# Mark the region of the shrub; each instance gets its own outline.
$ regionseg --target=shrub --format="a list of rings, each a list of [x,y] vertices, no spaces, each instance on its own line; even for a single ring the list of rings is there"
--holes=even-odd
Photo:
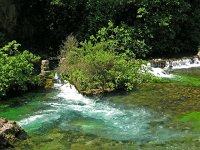
[[[33,85],[37,83],[39,79],[35,76],[33,74],[34,67],[34,63],[38,61],[39,57],[36,56],[26,50],[20,53],[18,49],[20,45],[16,41],[12,41],[6,45],[2,48],[0,48],[0,93],[0,97],[5,96],[8,91],[11,90],[27,90],[27,89],[29,85]]]
[[[110,40],[103,40],[96,42],[94,42],[95,37],[93,36],[92,40],[87,41],[80,43],[80,47],[77,47],[77,42],[74,37],[70,36],[64,43],[61,52],[63,58],[58,67],[58,72],[64,77],[62,78],[69,81],[73,84],[81,91],[95,89],[102,89],[103,91],[107,89],[116,90],[126,90],[128,91],[133,89],[139,84],[146,80],[147,75],[145,72],[145,70],[141,71],[141,66],[146,63],[144,61],[135,59],[134,53],[119,53],[116,49],[116,44],[118,41],[114,39]]]

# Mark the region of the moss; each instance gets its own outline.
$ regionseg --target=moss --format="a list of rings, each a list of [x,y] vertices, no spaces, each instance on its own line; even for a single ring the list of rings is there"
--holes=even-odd
[[[200,112],[190,112],[192,113],[188,113],[180,117],[179,120],[180,122],[185,124],[192,128],[192,130],[196,131],[200,131]]]
[[[178,77],[172,80],[175,82],[177,82],[184,85],[185,85],[200,86],[200,79],[199,78],[186,75],[180,75],[182,76],[178,76]]]
[[[178,83],[146,83],[148,84],[144,84],[137,90],[125,95],[111,95],[110,99],[114,102],[121,103],[125,103],[131,106],[142,106],[150,108],[153,110],[164,113],[175,115],[175,114],[179,115],[188,112],[193,111],[197,111],[200,109],[197,107],[195,107],[200,105],[200,100],[199,102],[200,97],[199,92],[200,94],[200,88],[187,85],[181,85]]]
[[[53,88],[54,84],[53,79],[46,79],[45,83],[45,87],[46,89],[50,89]]]

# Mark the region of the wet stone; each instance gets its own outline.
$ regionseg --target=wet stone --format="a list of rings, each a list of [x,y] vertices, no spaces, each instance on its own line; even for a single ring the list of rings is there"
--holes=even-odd
[[[23,140],[27,138],[27,135],[25,131],[14,121],[10,121],[6,119],[2,118],[0,118],[0,149],[4,149],[9,147],[13,147],[16,146],[17,143],[21,141],[19,140]]]

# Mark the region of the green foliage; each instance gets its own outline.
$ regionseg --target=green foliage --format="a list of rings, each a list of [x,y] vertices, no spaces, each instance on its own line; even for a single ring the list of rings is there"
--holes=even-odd
[[[140,57],[147,54],[147,50],[151,55],[160,54],[166,56],[167,54],[171,55],[182,52],[196,52],[200,42],[200,30],[199,26],[200,22],[200,4],[198,0],[138,0],[140,1],[132,0],[41,0],[37,1],[15,0],[15,9],[17,12],[16,24],[9,33],[8,37],[12,39],[16,39],[24,44],[28,45],[31,48],[40,49],[39,53],[47,53],[51,55],[57,54],[58,47],[66,36],[72,33],[80,40],[89,39],[89,35],[93,35],[100,29],[105,26],[109,20],[110,20],[119,26],[123,21],[124,25],[123,28],[129,28],[128,33],[131,32],[132,38],[139,43],[134,42],[135,54]],[[10,26],[0,26],[2,31],[9,31]],[[8,20],[13,20],[11,15],[8,13],[13,11],[8,9],[6,16],[8,16]],[[144,49],[136,48],[138,44],[144,46]],[[1,40],[1,34],[0,36],[0,42]],[[130,42],[129,38],[127,42]],[[119,29],[122,28],[120,25]]]
[[[12,41],[0,49],[0,97],[5,96],[8,91],[11,90],[27,90],[28,86],[36,84],[38,82],[38,78],[34,76],[33,75],[34,64],[32,64],[36,62],[40,59],[39,58],[28,51],[26,50],[22,52],[18,51],[20,45],[16,41]]]
[[[101,42],[106,42],[114,48],[114,51],[121,54],[124,53],[131,56],[135,54],[140,57],[145,57],[145,56],[149,51],[150,48],[146,45],[144,40],[139,40],[136,36],[134,32],[135,32],[133,28],[129,27],[124,24],[115,27],[113,23],[110,21],[109,20],[108,27],[104,27],[99,30],[96,35],[97,36],[90,36],[90,41],[91,39],[92,43]]]
[[[100,1],[94,0],[87,0],[85,7],[85,14],[86,12],[85,18],[83,24],[80,29],[80,31],[83,33],[79,33],[83,36],[86,37],[89,37],[89,35],[95,34],[98,30],[106,25],[109,19],[110,20],[115,21],[115,19],[122,8],[127,2],[126,0],[98,0]],[[84,36],[83,32],[84,33],[88,33]]]
[[[138,4],[139,8],[137,12],[137,24],[136,28],[141,29],[143,34],[146,38],[145,37],[146,42],[152,49],[152,54],[172,54],[177,53],[183,51],[192,51],[197,50],[198,43],[196,39],[197,39],[197,33],[199,36],[199,27],[195,26],[193,20],[200,20],[194,18],[200,18],[200,15],[193,16],[193,11],[191,8],[191,4],[185,0],[150,0],[152,1],[146,0],[141,0]],[[194,29],[196,32],[195,34]],[[191,16],[192,13],[192,18]]]
[[[116,46],[117,40],[103,40],[95,42],[95,37],[93,36],[92,40],[86,41],[81,43],[79,48],[77,48],[77,41],[72,40],[74,37],[68,37],[68,40],[66,42],[69,48],[61,50],[62,57],[64,57],[60,63],[58,69],[59,73],[63,75],[65,79],[69,80],[73,84],[80,90],[100,89],[104,90],[108,89],[115,90],[126,90],[128,91],[133,89],[139,84],[148,78],[147,77],[146,70],[142,68],[142,64],[145,64],[145,62],[141,60],[137,60],[131,54],[132,58],[131,56],[125,53],[119,53],[116,51]]]

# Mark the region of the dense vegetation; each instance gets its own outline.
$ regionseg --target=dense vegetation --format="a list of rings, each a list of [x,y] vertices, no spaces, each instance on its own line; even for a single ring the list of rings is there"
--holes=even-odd
[[[61,56],[64,58],[59,69],[65,78],[67,77],[70,81],[80,87],[80,89],[85,90],[92,88],[99,88],[104,89],[109,88],[130,90],[147,78],[141,71],[141,65],[145,63],[139,59],[143,58],[154,57],[158,55],[164,56],[168,56],[183,52],[192,53],[197,51],[200,41],[200,3],[196,0],[122,0],[41,0],[37,1],[31,0],[2,0],[0,3],[0,47],[2,47],[8,42],[14,39],[22,43],[23,47],[27,48],[32,52],[39,54],[43,58],[59,55],[59,47],[67,35],[73,34],[77,40],[71,48],[66,48],[70,38],[67,40],[61,49]],[[20,88],[25,89],[32,81],[33,64],[38,58],[27,51],[21,52],[17,50],[18,44],[13,42],[1,49],[1,73],[0,75],[1,83],[0,95],[5,95],[5,93],[14,87],[18,89]],[[7,46],[13,51],[11,54],[4,51]],[[15,74],[11,73],[13,70]]]
[[[200,39],[200,30],[199,26],[200,22],[200,3],[196,0],[150,0],[152,1],[144,0],[99,0],[101,1],[93,0],[42,0],[38,1],[16,0],[4,0],[0,3],[0,7],[5,9],[0,9],[0,14],[1,20],[6,20],[0,24],[0,32],[6,35],[6,39],[16,39],[25,46],[38,53],[49,54],[53,55],[57,54],[58,48],[66,36],[72,33],[76,36],[79,41],[89,38],[90,35],[94,35],[99,29],[107,25],[108,19],[115,23],[114,24],[118,25],[122,22],[130,28],[132,33],[135,38],[141,41],[144,40],[148,48],[148,55],[154,56],[157,54],[167,55],[168,54],[173,54],[181,52],[192,52],[197,51]]]
[[[8,91],[16,91],[27,90],[27,88],[36,84],[40,82],[39,81],[37,77],[33,75],[34,63],[38,61],[39,57],[36,56],[26,50],[22,52],[18,51],[20,45],[16,41],[12,41],[0,49],[0,97],[5,96]]]
[[[135,54],[128,48],[134,46],[136,50],[143,48],[143,45],[141,41],[135,40],[128,34],[129,32],[122,27],[114,27],[110,21],[108,28],[103,28],[98,31],[97,35],[91,35],[90,39],[80,43],[80,45],[78,48],[78,43],[73,36],[69,36],[63,44],[61,48],[61,55],[63,59],[61,61],[58,68],[59,73],[61,73],[64,79],[68,80],[73,84],[81,91],[89,90],[94,89],[101,89],[102,91],[109,90],[132,90],[139,84],[143,82],[148,79],[147,68],[141,66],[145,65],[145,61],[135,59]]]

